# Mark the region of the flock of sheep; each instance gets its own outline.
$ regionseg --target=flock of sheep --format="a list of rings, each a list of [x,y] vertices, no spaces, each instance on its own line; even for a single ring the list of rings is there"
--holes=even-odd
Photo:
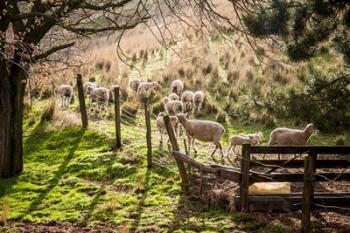
[[[169,96],[163,98],[164,109],[170,116],[170,121],[174,129],[178,128],[178,123],[180,123],[184,129],[187,137],[188,153],[190,153],[192,147],[196,154],[197,150],[195,146],[195,140],[206,142],[212,142],[215,146],[215,147],[211,154],[212,158],[218,149],[223,157],[225,155],[220,141],[226,129],[218,122],[208,120],[188,119],[188,115],[192,111],[195,113],[200,111],[206,96],[203,91],[191,92],[193,91],[184,90],[184,83],[180,80],[175,80],[171,83]],[[285,128],[277,128],[271,132],[270,136],[269,145],[306,145],[309,139],[313,134],[317,134],[318,130],[312,124],[308,124],[304,130]],[[263,132],[258,132],[250,134],[241,134],[230,137],[229,146],[226,152],[227,157],[232,150],[237,156],[237,147],[244,144],[259,145],[263,138]],[[140,98],[149,97],[155,88],[159,88],[158,82],[142,82],[136,79],[130,82],[130,88],[136,92]],[[166,130],[163,118],[166,113],[160,112],[156,119],[156,125],[160,132],[162,141]]]
[[[188,90],[184,90],[184,83],[180,80],[175,80],[171,82],[169,96],[163,98],[163,103],[165,111],[169,114],[171,123],[173,128],[177,129],[180,123],[185,131],[187,138],[188,153],[190,153],[192,147],[196,154],[195,140],[206,142],[211,142],[216,146],[211,154],[212,158],[218,149],[224,158],[224,153],[223,148],[220,142],[226,128],[218,122],[208,120],[188,119],[188,116],[191,112],[196,113],[200,112],[205,100],[205,93],[202,91],[193,92]],[[271,132],[268,145],[306,145],[309,139],[313,134],[317,134],[318,130],[312,124],[308,124],[303,130],[284,128],[277,128]],[[95,101],[100,110],[105,110],[109,101],[112,97],[110,89],[98,86],[94,83],[90,82],[85,82],[83,86],[85,92],[89,99],[90,109]],[[262,131],[250,134],[241,134],[232,136],[229,141],[229,146],[226,152],[227,157],[232,152],[237,156],[237,147],[244,144],[259,145],[263,138]],[[160,85],[156,82],[150,82],[134,79],[129,82],[129,86],[135,93],[141,99],[149,97],[160,89]],[[73,88],[68,85],[62,85],[56,89],[56,93],[61,99],[63,107],[67,107],[69,104],[73,95]],[[166,113],[160,112],[156,119],[156,125],[160,132],[162,141],[166,130],[163,118]]]

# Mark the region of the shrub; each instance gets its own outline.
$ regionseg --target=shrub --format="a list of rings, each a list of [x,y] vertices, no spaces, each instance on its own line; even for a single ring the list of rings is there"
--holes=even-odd
[[[263,113],[262,115],[262,119],[261,119],[263,124],[267,127],[270,128],[272,128],[276,126],[275,120],[273,116],[267,113]]]
[[[164,111],[164,107],[162,101],[159,101],[155,103],[152,105],[152,110],[153,114],[157,115],[159,113],[163,111]]]
[[[53,99],[51,99],[47,105],[43,108],[41,115],[41,123],[46,121],[47,122],[52,120],[56,109],[56,101]]]
[[[345,145],[346,138],[344,137],[346,136],[341,135],[343,136],[338,136],[336,139],[335,144],[338,145]]]
[[[211,73],[213,69],[213,67],[212,63],[208,63],[205,67],[202,68],[202,71],[203,75],[206,75]]]
[[[216,115],[216,121],[220,123],[225,123],[226,121],[226,113],[221,111]]]

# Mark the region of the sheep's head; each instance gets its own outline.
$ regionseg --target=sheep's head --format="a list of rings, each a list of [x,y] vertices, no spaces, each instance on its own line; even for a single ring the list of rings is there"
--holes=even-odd
[[[186,120],[187,122],[187,113],[178,113],[177,116],[178,119],[181,124],[183,124]]]
[[[171,93],[169,96],[169,99],[174,101],[175,100],[179,100],[179,96],[175,93]]]
[[[305,133],[306,131],[306,134],[310,136],[316,134],[320,133],[318,132],[320,131],[316,128],[315,127],[311,122],[310,124],[308,124],[304,130]]]
[[[163,117],[167,114],[164,112],[160,112],[158,115],[158,117]]]
[[[170,100],[169,97],[164,97],[163,99],[163,103],[166,105]]]

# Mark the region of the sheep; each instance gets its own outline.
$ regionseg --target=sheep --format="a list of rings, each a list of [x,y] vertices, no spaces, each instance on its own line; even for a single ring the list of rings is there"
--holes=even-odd
[[[55,91],[56,95],[60,97],[61,98],[61,102],[62,108],[66,107],[67,108],[71,102],[73,95],[73,88],[72,86],[63,84],[64,85],[60,85]]]
[[[201,110],[203,102],[204,102],[205,95],[203,91],[196,91],[193,95],[193,102],[194,110],[195,112],[199,112]]]
[[[129,82],[129,86],[132,91],[137,92],[139,86],[141,82],[139,79],[133,79]]]
[[[175,93],[172,93],[168,96],[170,100],[174,101],[175,100],[179,100],[179,96]]]
[[[182,81],[178,79],[173,81],[172,82],[170,86],[171,91],[172,93],[176,93],[179,97],[180,96],[184,88],[184,85]]]
[[[84,93],[85,91],[86,96],[89,96],[93,90],[94,89],[98,87],[95,83],[91,82],[85,82],[83,85]]]
[[[169,115],[175,115],[179,113],[182,113],[184,108],[182,102],[178,100],[170,100],[170,98],[169,97],[165,97],[164,96],[163,101],[164,108]]]
[[[155,91],[160,87],[158,83],[159,82],[141,82],[138,87],[137,92],[138,96],[142,99],[147,98],[151,96],[152,93],[153,95]]]
[[[211,154],[212,159],[218,148],[221,152],[222,158],[224,156],[221,143],[220,142],[221,138],[225,131],[223,126],[217,122],[205,120],[199,120],[195,119],[191,120],[188,120],[185,113],[177,114],[178,119],[181,124],[185,129],[188,140],[188,153],[190,153],[190,147],[192,143],[195,154],[198,154],[194,143],[196,138],[197,139],[204,142],[214,142],[215,148]]]
[[[106,110],[104,109],[108,108],[108,104],[110,97],[110,90],[106,88],[102,87],[99,87],[94,89],[90,95],[90,107],[92,107],[93,102],[97,102],[97,105],[100,110]]]
[[[230,141],[230,144],[227,150],[226,155],[228,156],[231,150],[232,150],[235,155],[237,155],[236,150],[237,146],[243,145],[244,144],[248,144],[255,145],[259,144],[262,138],[262,136],[261,132],[257,132],[259,133],[251,134],[242,134],[236,135],[230,138],[229,143]]]
[[[270,135],[270,138],[268,143],[270,146],[277,145],[305,145],[307,144],[309,139],[312,135],[320,133],[319,132],[319,130],[315,128],[313,124],[308,124],[304,129],[304,130],[293,129],[287,128],[277,128],[272,131]],[[279,157],[280,159],[280,154]]]
[[[159,113],[156,119],[156,125],[160,132],[161,136],[161,141],[163,141],[163,136],[166,132],[166,127],[164,122],[164,118],[163,118],[166,114],[164,112],[160,112],[162,113]],[[178,121],[176,116],[169,116],[171,124],[174,130],[175,128],[176,130]]]
[[[184,110],[185,114],[186,112],[190,112],[192,108],[193,98],[194,93],[191,91],[184,91],[181,96],[181,100],[184,106]]]

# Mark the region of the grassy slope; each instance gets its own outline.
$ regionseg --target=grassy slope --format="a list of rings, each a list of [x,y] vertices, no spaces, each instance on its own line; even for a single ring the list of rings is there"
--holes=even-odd
[[[41,101],[34,106],[34,112],[25,120],[25,139],[24,143],[25,165],[24,171],[19,177],[0,181],[0,202],[3,206],[4,211],[9,206],[9,213],[1,213],[14,221],[26,221],[42,223],[56,221],[80,222],[89,226],[110,224],[114,227],[125,226],[131,229],[139,229],[143,231],[150,227],[156,227],[164,231],[171,229],[180,232],[220,232],[238,230],[250,232],[282,232],[288,232],[287,228],[280,225],[254,223],[248,216],[237,213],[228,213],[221,210],[207,210],[206,206],[198,202],[190,200],[181,194],[175,165],[165,152],[158,148],[154,147],[154,154],[158,161],[166,161],[167,167],[157,165],[151,170],[147,170],[145,157],[146,151],[143,133],[136,127],[122,125],[124,150],[120,152],[110,152],[113,142],[112,136],[113,128],[112,121],[91,122],[90,130],[73,128],[50,130],[47,124],[38,124]],[[269,130],[255,126],[248,127],[237,124],[227,124],[227,135],[239,132],[251,132],[261,128],[267,135]],[[141,125],[142,119],[138,118],[136,125]],[[225,145],[228,137],[225,137]]]

